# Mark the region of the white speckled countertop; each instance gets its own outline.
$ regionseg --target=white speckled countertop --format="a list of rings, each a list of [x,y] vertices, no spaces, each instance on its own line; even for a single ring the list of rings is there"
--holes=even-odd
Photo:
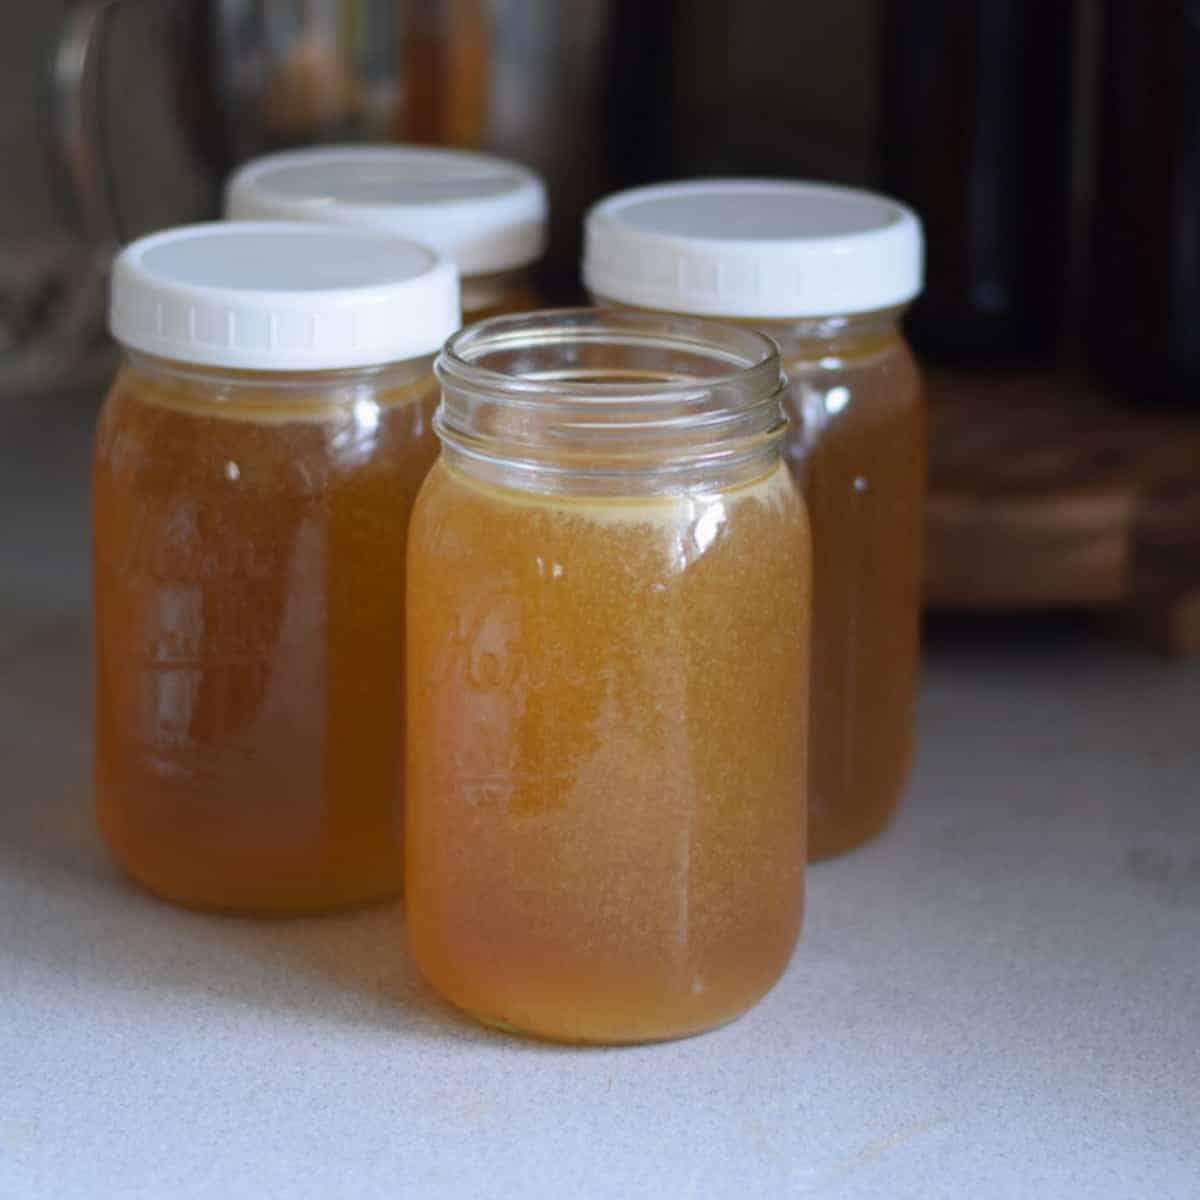
[[[276,924],[213,918],[170,909],[127,886],[107,863],[91,824],[85,484],[90,406],[65,398],[0,409],[0,1197],[306,1198],[591,1197],[1188,1198],[1200,1196],[1200,664],[1174,666],[1065,628],[986,639],[965,632],[934,638],[926,657],[921,714],[922,745],[907,802],[895,827],[869,848],[811,870],[805,937],[786,977],[758,1008],[727,1029],[683,1043],[624,1050],[572,1050],[507,1039],[460,1020],[413,976],[396,910]]]

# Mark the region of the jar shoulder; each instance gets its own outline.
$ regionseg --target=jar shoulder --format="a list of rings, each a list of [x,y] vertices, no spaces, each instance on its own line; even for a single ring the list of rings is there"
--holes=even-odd
[[[707,489],[667,495],[623,496],[545,495],[502,488],[472,478],[441,459],[429,473],[415,505],[410,535],[411,552],[423,561],[446,568],[494,561],[498,570],[518,563],[553,572],[553,561],[588,560],[590,570],[637,576],[681,577],[704,560],[738,557],[748,547],[773,546],[775,554],[806,569],[810,548],[806,503],[791,473],[782,461],[756,480],[724,490]]]
[[[281,486],[314,492],[327,484],[331,471],[340,475],[365,472],[417,476],[405,493],[411,495],[437,453],[432,421],[437,389],[431,374],[383,387],[370,380],[324,388],[311,385],[302,390],[261,384],[245,387],[157,377],[126,366],[115,378],[98,416],[93,459],[98,471],[108,466],[182,488],[194,473],[224,472],[231,484]]]
[[[789,383],[802,382],[811,386],[846,386],[856,390],[872,386],[885,386],[895,395],[917,404],[922,398],[921,370],[913,352],[903,337],[897,334],[865,346],[835,344],[824,348],[807,346],[784,353],[784,367]]]

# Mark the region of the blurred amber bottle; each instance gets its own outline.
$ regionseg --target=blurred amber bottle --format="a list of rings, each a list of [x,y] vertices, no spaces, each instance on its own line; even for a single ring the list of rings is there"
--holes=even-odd
[[[1093,231],[1093,278],[1089,294],[1088,337],[1090,358],[1106,377],[1135,400],[1200,404],[1200,0],[1165,0],[1153,3],[1107,0],[1104,12],[1103,89],[1099,131]]]
[[[915,207],[925,224],[927,243],[926,290],[911,312],[908,329],[917,349],[932,358],[962,362],[1038,361],[1053,356],[1061,325],[1067,274],[1068,161],[1074,19],[1074,0],[887,0],[884,14],[880,121],[883,188]]]

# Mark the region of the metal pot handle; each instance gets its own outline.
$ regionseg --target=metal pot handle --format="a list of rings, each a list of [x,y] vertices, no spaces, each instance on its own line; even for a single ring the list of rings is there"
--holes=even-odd
[[[49,116],[51,127],[51,143],[71,189],[85,237],[96,249],[112,251],[121,244],[121,225],[105,154],[99,98],[103,72],[102,55],[105,32],[112,12],[124,0],[77,0],[67,10],[49,69]]]

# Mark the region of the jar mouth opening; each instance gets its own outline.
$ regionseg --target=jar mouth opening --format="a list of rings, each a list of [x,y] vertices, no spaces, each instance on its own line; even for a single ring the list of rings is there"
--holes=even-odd
[[[541,488],[557,477],[594,481],[654,477],[662,487],[762,470],[777,450],[787,422],[781,404],[785,381],[775,341],[756,330],[687,317],[619,309],[578,308],[499,317],[469,327],[450,339],[434,367],[443,391],[433,427],[456,462],[490,470],[504,464]]]
[[[700,395],[728,396],[732,388],[754,399],[773,393],[781,384],[780,352],[772,338],[756,330],[695,318],[620,309],[577,308],[545,310],[490,319],[462,330],[447,341],[435,367],[444,387],[506,397],[512,404],[525,400],[560,405],[569,398],[570,404],[598,409],[636,404],[665,409],[697,400]]]

